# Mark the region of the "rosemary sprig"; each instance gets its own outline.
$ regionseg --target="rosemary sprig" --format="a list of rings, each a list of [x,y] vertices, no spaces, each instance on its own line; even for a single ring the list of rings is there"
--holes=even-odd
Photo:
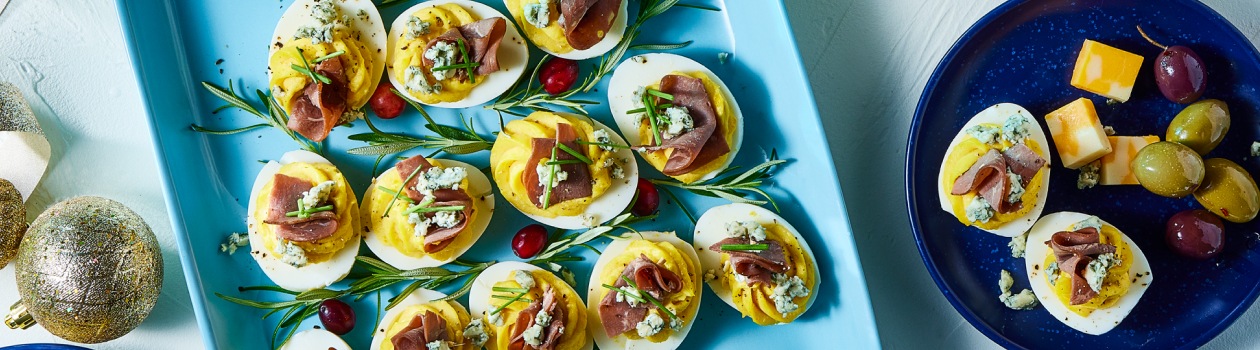
[[[225,88],[209,82],[202,82],[203,87],[216,97],[227,103],[213,110],[212,114],[230,108],[237,108],[253,115],[263,120],[266,124],[257,124],[241,128],[229,130],[212,130],[193,123],[190,128],[194,131],[216,135],[229,135],[254,130],[265,126],[269,126],[282,131],[295,141],[300,144],[302,148],[315,153],[322,153],[320,145],[305,138],[288,128],[287,124],[289,119],[287,114],[273,97],[261,90],[256,90],[257,96],[263,105],[264,113],[236,93],[234,84],[230,80]]]
[[[468,268],[457,272],[441,267],[422,268],[411,270],[400,270],[374,258],[359,256],[355,262],[368,271],[368,275],[352,282],[349,288],[344,290],[316,289],[300,293],[291,291],[275,286],[255,286],[238,288],[239,292],[256,291],[269,291],[292,296],[292,300],[276,301],[257,301],[215,293],[221,299],[243,306],[268,310],[263,316],[264,320],[274,314],[283,313],[272,335],[271,344],[273,349],[289,340],[297,330],[299,324],[317,313],[319,305],[326,300],[352,297],[356,301],[403,281],[414,281],[400,293],[389,300],[388,310],[419,288],[435,289],[463,277],[468,277],[459,289],[440,300],[450,300],[461,297],[471,289],[472,281],[483,271],[496,262],[473,263],[456,260],[453,264]],[[285,335],[279,338],[282,331]]]
[[[469,154],[490,149],[493,145],[493,141],[480,136],[471,122],[471,118],[465,119],[461,117],[463,128],[444,125],[436,123],[421,106],[402,95],[398,90],[390,89],[393,93],[401,97],[422,115],[426,121],[425,128],[437,134],[433,136],[416,137],[399,134],[386,133],[375,127],[369,118],[365,118],[366,123],[372,132],[350,135],[349,139],[368,143],[370,145],[349,149],[348,153],[358,155],[373,155],[378,157],[373,169],[374,175],[381,160],[386,156],[411,150],[417,148],[437,149],[430,157],[443,152],[450,154]]]
[[[576,286],[576,282],[572,271],[558,263],[564,262],[583,261],[583,257],[577,254],[574,248],[587,249],[600,255],[600,250],[591,245],[592,240],[602,237],[613,238],[612,232],[619,229],[635,232],[639,232],[630,226],[641,222],[654,220],[657,216],[653,215],[639,217],[626,212],[603,224],[589,229],[583,232],[576,232],[565,234],[561,231],[557,231],[553,236],[557,236],[543,251],[527,262],[550,270],[560,274],[563,279],[571,285]]]
[[[777,158],[777,152],[772,151],[770,159],[742,173],[735,173],[740,167],[731,167],[721,172],[713,179],[691,184],[685,184],[675,180],[649,179],[649,181],[655,184],[683,189],[700,195],[725,199],[737,203],[744,203],[758,205],[769,203],[779,212],[778,206],[770,196],[760,187],[772,177],[771,171],[777,166],[787,162]],[[761,200],[746,198],[754,194],[765,199]]]
[[[641,0],[638,16],[633,24],[629,26],[620,42],[608,53],[603,56],[593,70],[581,83],[562,93],[553,95],[545,91],[541,85],[535,85],[542,64],[550,59],[549,56],[539,61],[532,74],[523,81],[518,81],[509,92],[484,108],[515,115],[523,115],[511,110],[519,108],[534,110],[546,110],[545,105],[559,106],[584,115],[588,114],[586,106],[598,104],[598,101],[573,98],[577,95],[592,92],[605,75],[612,72],[623,59],[627,51],[633,49],[647,49],[670,50],[683,48],[690,45],[692,41],[675,44],[653,44],[631,45],[639,36],[645,22],[667,11],[678,3],[678,0]]]

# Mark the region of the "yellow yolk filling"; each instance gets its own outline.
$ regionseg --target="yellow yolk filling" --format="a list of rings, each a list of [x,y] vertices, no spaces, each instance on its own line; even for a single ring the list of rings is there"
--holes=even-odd
[[[375,233],[386,245],[396,248],[405,255],[418,258],[427,256],[440,261],[451,258],[454,254],[471,245],[476,241],[474,235],[461,233],[446,248],[428,255],[424,250],[424,237],[414,235],[415,225],[410,223],[406,211],[411,204],[406,200],[406,195],[403,191],[390,209],[390,201],[395,196],[379,187],[383,187],[395,191],[402,191],[404,176],[399,174],[396,169],[391,168],[376,179],[375,186],[366,192],[363,204],[361,221],[366,223],[369,231]],[[469,193],[469,182],[466,177],[458,187],[477,203],[476,194]],[[464,218],[469,227],[481,214],[479,208],[475,208],[468,217]],[[437,167],[443,167],[438,159],[428,159],[429,163]]]
[[[527,172],[536,172],[537,168],[528,168],[528,163],[532,153],[532,138],[554,138],[556,133],[556,124],[570,124],[581,141],[594,142],[595,126],[582,117],[542,111],[537,111],[523,119],[512,121],[506,124],[491,149],[491,161],[494,180],[504,197],[518,209],[527,214],[551,218],[559,216],[574,216],[584,213],[589,205],[612,185],[611,169],[603,166],[605,160],[614,158],[615,154],[601,149],[594,145],[577,145],[592,162],[588,166],[593,182],[591,196],[553,204],[544,209],[537,207],[530,199],[523,176]]]
[[[550,20],[545,28],[539,28],[528,22],[524,16],[524,5],[529,4],[538,4],[539,0],[507,0],[506,4],[508,9],[518,26],[525,34],[527,38],[537,46],[550,52],[564,54],[575,50],[569,43],[564,29],[558,22],[560,16],[559,1],[552,1],[549,5]]]
[[[588,338],[587,331],[587,315],[582,300],[568,284],[546,271],[529,271],[535,281],[535,285],[523,298],[531,300],[542,300],[544,288],[548,286],[555,290],[557,301],[557,308],[564,310],[565,314],[564,332],[559,339],[556,350],[579,350],[585,346]],[[507,350],[511,341],[511,331],[516,322],[518,313],[529,306],[529,302],[516,301],[501,310],[503,321],[502,326],[496,326],[487,321],[486,326],[490,331],[491,338],[485,345],[488,350]],[[508,279],[496,283],[493,287],[514,288],[522,288],[510,275]],[[507,301],[493,298],[488,301],[490,306],[488,310],[492,311]],[[506,292],[494,292],[494,294],[512,296],[516,295]]]
[[[692,321],[686,318],[700,305],[693,302],[699,293],[699,263],[691,259],[689,255],[679,250],[670,242],[656,242],[644,240],[635,240],[629,244],[625,250],[608,262],[600,273],[601,284],[615,285],[628,264],[642,255],[663,268],[676,274],[683,284],[680,291],[669,295],[665,300],[659,301],[680,319],[685,324]],[[659,343],[669,338],[673,332],[670,327],[663,327],[661,331],[646,338],[650,341]],[[616,292],[599,286],[591,286],[603,290],[598,300],[603,300],[607,294]],[[629,339],[644,339],[635,332],[627,332],[622,335]],[[668,321],[669,317],[662,312],[654,310],[661,318]]]
[[[1114,245],[1116,249],[1116,256],[1120,263],[1108,270],[1101,289],[1096,296],[1084,304],[1076,305],[1071,305],[1070,301],[1072,293],[1072,272],[1061,270],[1056,282],[1050,286],[1060,302],[1072,312],[1087,318],[1095,310],[1108,308],[1119,302],[1122,296],[1128,293],[1132,281],[1129,273],[1134,260],[1131,248],[1123,239],[1122,234],[1114,226],[1104,225],[1100,233],[1100,243]],[[1056,261],[1053,251],[1049,250],[1042,266],[1048,266]],[[1049,279],[1044,280],[1049,284]]]
[[[275,98],[286,112],[291,113],[294,103],[305,87],[314,82],[308,74],[294,70],[293,65],[304,68],[303,55],[313,71],[317,64],[313,60],[340,51],[345,52],[336,58],[342,59],[344,71],[348,80],[347,89],[349,93],[346,100],[347,106],[352,109],[358,109],[365,105],[376,87],[372,85],[371,71],[373,55],[361,41],[348,36],[343,29],[334,30],[333,42],[315,44],[308,38],[293,40],[284,43],[282,48],[275,52],[269,59],[269,69],[271,73],[269,85]],[[302,54],[297,50],[302,48]]]
[[[718,118],[719,128],[728,144],[733,148],[738,130],[739,122],[722,86],[717,83],[704,72],[672,72],[671,75],[678,75],[692,77],[702,80]],[[718,170],[724,166],[733,154],[729,152],[688,173],[672,177],[684,183],[693,183],[710,173]],[[667,149],[658,151],[641,153],[645,161],[660,171],[664,168],[673,149]],[[639,129],[639,137],[642,144],[650,144],[654,138],[651,126],[645,118]],[[659,89],[659,83],[646,87],[652,89]]]
[[[463,331],[464,327],[471,322],[470,316],[463,306],[455,302],[449,301],[436,301],[428,303],[410,306],[405,309],[393,320],[383,320],[388,326],[383,334],[385,340],[380,344],[380,350],[394,350],[392,338],[403,331],[415,317],[419,317],[426,312],[433,312],[446,321],[446,333],[448,337],[455,345],[451,346],[451,350],[470,350],[475,349],[475,345],[470,341],[464,340]]]
[[[333,235],[313,242],[292,242],[306,252],[308,263],[317,263],[326,261],[343,248],[352,240],[359,240],[358,225],[359,210],[356,197],[342,173],[333,165],[308,163],[290,163],[282,166],[276,173],[307,180],[314,185],[330,180],[335,182],[325,203],[332,204],[338,218],[338,227]],[[265,249],[275,255],[281,255],[277,238],[274,231],[274,225],[264,223],[270,208],[270,197],[274,184],[271,179],[259,189],[255,202],[255,212],[251,213],[257,233],[261,237]]]
[[[1015,145],[1004,139],[996,146],[983,143],[968,134],[964,139],[950,151],[949,157],[943,165],[945,169],[945,175],[941,180],[941,189],[948,195],[954,216],[963,224],[991,230],[1013,221],[1027,214],[1033,210],[1037,202],[1037,198],[1042,186],[1042,179],[1045,175],[1044,167],[1035,174],[1020,198],[1023,204],[1021,208],[1015,211],[1007,213],[994,213],[993,217],[987,222],[972,222],[967,218],[966,207],[978,194],[970,193],[962,195],[954,195],[948,194],[956,179],[968,171],[975,162],[992,148],[1000,152]],[[1028,137],[1023,143],[1044,159],[1049,159],[1046,154],[1042,154],[1038,143]],[[987,123],[982,125],[1001,128],[998,124]]]
[[[476,15],[456,4],[449,3],[423,8],[412,13],[412,17],[430,23],[429,32],[413,39],[407,39],[404,33],[398,33],[391,54],[389,71],[391,75],[401,82],[407,81],[407,69],[414,66],[422,67],[425,50],[430,42],[451,29],[480,20]],[[428,68],[422,68],[430,82],[441,85],[441,90],[432,94],[409,90],[405,92],[422,102],[430,104],[460,101],[467,97],[484,79],[478,79],[474,82],[470,79],[465,81],[452,77],[439,81],[434,79]]]
[[[770,325],[778,323],[790,323],[806,311],[806,304],[816,291],[817,276],[814,276],[812,267],[814,263],[794,235],[784,226],[777,224],[763,224],[766,230],[767,239],[778,241],[783,245],[786,263],[789,269],[785,274],[789,277],[798,276],[809,290],[809,295],[794,298],[793,302],[801,306],[796,310],[786,315],[778,311],[774,301],[771,297],[774,286],[765,284],[751,286],[734,278],[735,273],[728,262],[730,256],[722,253],[720,261],[724,272],[717,275],[720,283],[725,283],[732,292],[731,298],[736,308],[745,317],[750,317],[759,325]]]

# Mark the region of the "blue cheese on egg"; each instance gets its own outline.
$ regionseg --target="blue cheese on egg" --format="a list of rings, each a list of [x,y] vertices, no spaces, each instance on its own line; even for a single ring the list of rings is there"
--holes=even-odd
[[[990,144],[996,142],[1000,133],[1000,129],[999,128],[987,125],[976,125],[967,129],[966,132],[979,141],[985,144]]]
[[[1026,191],[1022,183],[1022,177],[1014,172],[1008,171],[1007,173],[1010,186],[1006,201],[1009,203],[1016,203],[1020,202],[1022,197]]]
[[[1121,264],[1120,260],[1116,258],[1115,253],[1106,253],[1100,255],[1089,263],[1086,269],[1085,278],[1090,288],[1096,292],[1100,291],[1107,275],[1108,270]]]
[[[536,2],[523,4],[522,11],[526,21],[526,22],[538,28],[544,28],[548,26],[550,22],[550,0],[539,0]]]
[[[325,202],[330,194],[332,186],[336,185],[334,181],[325,181],[318,184],[307,191],[302,193],[302,199],[304,204],[308,207],[316,207]]]
[[[434,190],[446,189],[459,190],[459,185],[467,176],[467,171],[464,167],[455,166],[446,168],[432,167],[420,175],[415,189],[427,196],[432,196]]]
[[[300,267],[304,266],[308,263],[308,259],[304,250],[292,242],[281,239],[279,239],[280,249],[281,261],[295,267]]]
[[[435,340],[426,344],[426,350],[450,350],[448,342],[439,340]]]
[[[490,336],[486,333],[484,324],[481,319],[474,319],[464,328],[463,333],[464,339],[471,342],[478,348],[483,347],[488,340]]]
[[[1027,118],[1020,114],[1010,115],[1003,125],[1001,131],[1002,138],[1016,144],[1023,143],[1024,139],[1030,135],[1027,125],[1028,121]]]
[[[666,109],[660,120],[665,126],[661,131],[661,137],[665,139],[671,139],[693,129],[694,127],[694,121],[686,107],[671,107]]]
[[[987,222],[994,216],[995,212],[991,206],[981,196],[975,196],[970,203],[966,206],[966,215],[968,220],[974,222]]]
[[[408,21],[405,26],[404,38],[408,40],[414,40],[419,37],[430,33],[431,23],[412,16]]]
[[[404,86],[407,90],[424,94],[432,94],[440,92],[442,88],[440,84],[431,84],[423,74],[423,69],[419,66],[412,66],[407,68],[405,75],[406,75]]]
[[[454,64],[455,58],[457,51],[455,46],[446,41],[439,41],[435,43],[424,52],[424,58],[433,62],[433,68],[447,66]],[[458,70],[453,70],[431,71],[433,78],[440,81],[445,80],[454,74]]]
[[[651,312],[641,321],[636,326],[636,332],[641,337],[647,337],[659,333],[663,328],[665,324],[664,320],[655,312]]]
[[[513,271],[513,277],[520,287],[524,289],[532,289],[536,284],[534,279],[530,273],[525,271],[519,270]]]
[[[763,241],[767,238],[765,228],[761,225],[752,221],[733,221],[727,223],[725,226],[728,236],[734,238],[740,238],[747,237],[753,241]]]
[[[794,298],[804,297],[809,295],[809,289],[805,287],[803,280],[798,276],[794,276],[788,277],[784,274],[773,274],[772,276],[775,284],[770,297],[775,302],[776,310],[782,314],[787,315],[796,311],[800,306],[794,302]]]

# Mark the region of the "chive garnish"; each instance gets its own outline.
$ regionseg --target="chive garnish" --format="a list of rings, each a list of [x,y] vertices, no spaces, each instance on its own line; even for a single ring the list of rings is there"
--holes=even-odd
[[[659,118],[656,112],[655,112],[657,108],[653,99],[645,94],[643,97],[643,102],[645,106],[645,113],[650,124],[655,144],[653,145],[659,145],[663,144],[661,138],[658,123],[659,125]],[[648,91],[653,91],[649,89]]]
[[[415,213],[425,213],[445,211],[461,211],[465,209],[465,206],[452,206],[432,207],[416,206],[404,212],[408,214]]]
[[[634,282],[624,275],[620,275],[621,279],[627,282],[631,287],[635,289],[641,294],[643,298],[652,303],[660,310],[670,317],[670,319],[677,319],[678,317],[666,308],[657,300],[649,294],[644,291],[638,287]]]
[[[550,175],[543,187],[545,187],[543,197],[541,201],[543,206],[542,209],[547,209],[549,206],[549,201],[553,186],[554,181],[558,167],[558,166],[553,164],[548,166]],[[557,155],[557,147],[553,147],[551,151],[551,155],[550,159],[555,159]],[[560,144],[557,139],[556,145]]]
[[[638,296],[628,292],[620,288],[606,284],[602,284],[602,286],[613,291],[623,295],[624,296],[633,299],[640,303],[647,303],[646,300]]]
[[[475,68],[480,66],[480,63],[474,63],[467,63],[435,67],[431,69],[432,72],[436,72],[449,70],[471,68]]]
[[[606,143],[594,142],[589,142],[581,140],[575,141],[579,144],[587,145],[602,146],[616,148],[629,149],[633,147],[617,144]]]
[[[649,94],[653,95],[666,100],[673,101],[674,99],[673,95],[656,90],[652,89],[645,89],[648,95]]]
[[[640,107],[642,108],[633,109],[626,112],[628,114],[637,114],[646,112],[646,107]],[[667,104],[662,104],[658,106],[657,105],[657,110],[667,109],[668,108],[673,107],[673,104],[665,103]]]
[[[489,314],[492,315],[497,314],[509,305],[523,298],[527,293],[519,293],[512,299],[499,306]]]
[[[386,192],[388,194],[395,196],[399,196],[399,192],[389,188],[379,185],[378,184],[377,188],[382,191]],[[414,204],[415,202],[411,199],[408,197],[403,196],[401,197],[396,197],[402,199],[410,203]]]
[[[557,147],[569,154],[573,156],[582,162],[587,164],[591,164],[592,160],[573,149],[562,143],[557,142]]]
[[[529,291],[529,289],[523,288],[498,287],[492,287],[492,291],[497,292],[520,293],[524,293]]]
[[[310,218],[311,214],[325,211],[330,211],[333,209],[333,205],[320,206],[322,207],[311,208],[307,210],[300,210],[286,213],[286,217],[293,217]]]
[[[528,298],[521,298],[517,299],[511,296],[501,295],[491,295],[492,300],[493,299],[506,300],[513,300],[513,302],[524,302],[528,303],[533,301]]]
[[[768,244],[725,244],[720,246],[720,250],[731,251],[763,251],[768,249]]]
[[[465,63],[470,63],[470,57],[468,51],[464,42],[464,40],[457,40],[457,44],[462,56]],[[471,83],[475,84],[476,80],[473,67],[466,67],[466,72],[469,77]]]
[[[319,63],[327,60],[333,58],[337,57],[345,53],[345,51],[343,50],[339,50],[337,51],[329,54],[315,59],[312,63]]]
[[[332,82],[329,78],[315,72],[311,67],[310,62],[305,58],[304,52],[301,48],[296,48],[304,66],[299,66],[295,64],[291,64],[291,66],[294,70],[307,75],[313,80],[326,84],[330,84]]]
[[[584,164],[582,161],[578,160],[561,160],[557,161],[549,161],[543,164],[548,165],[557,165],[578,164]]]
[[[403,189],[393,193],[393,196],[388,204],[382,217],[388,217],[391,209],[395,202],[400,196]],[[417,167],[403,182],[402,185],[404,190],[407,185],[420,171],[421,167]]]

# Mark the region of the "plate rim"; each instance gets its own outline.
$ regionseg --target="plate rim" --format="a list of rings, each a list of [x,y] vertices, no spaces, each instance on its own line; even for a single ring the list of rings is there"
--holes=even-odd
[[[972,24],[951,46],[935,67],[922,91],[911,122],[907,142],[905,185],[909,220],[917,250],[934,283],[954,309],[973,327],[1003,348],[1027,349],[1025,345],[1014,342],[985,322],[958,297],[953,288],[943,279],[931,253],[923,240],[924,232],[916,204],[918,199],[914,178],[916,170],[915,161],[918,157],[917,145],[922,129],[922,121],[926,112],[926,105],[932,94],[942,84],[941,75],[962,55],[962,48],[983,31],[994,24],[1000,18],[1022,6],[1030,6],[1040,0],[1010,0],[998,5]],[[1189,339],[1186,343],[1179,345],[1178,349],[1191,349],[1200,347],[1215,338],[1231,325],[1253,305],[1260,293],[1260,282],[1256,282],[1242,302],[1233,308],[1207,331]],[[1249,53],[1260,62],[1260,52],[1234,24],[1211,7],[1197,0],[1172,0],[1199,7],[1206,14],[1213,16],[1225,24],[1226,33],[1248,44]]]

